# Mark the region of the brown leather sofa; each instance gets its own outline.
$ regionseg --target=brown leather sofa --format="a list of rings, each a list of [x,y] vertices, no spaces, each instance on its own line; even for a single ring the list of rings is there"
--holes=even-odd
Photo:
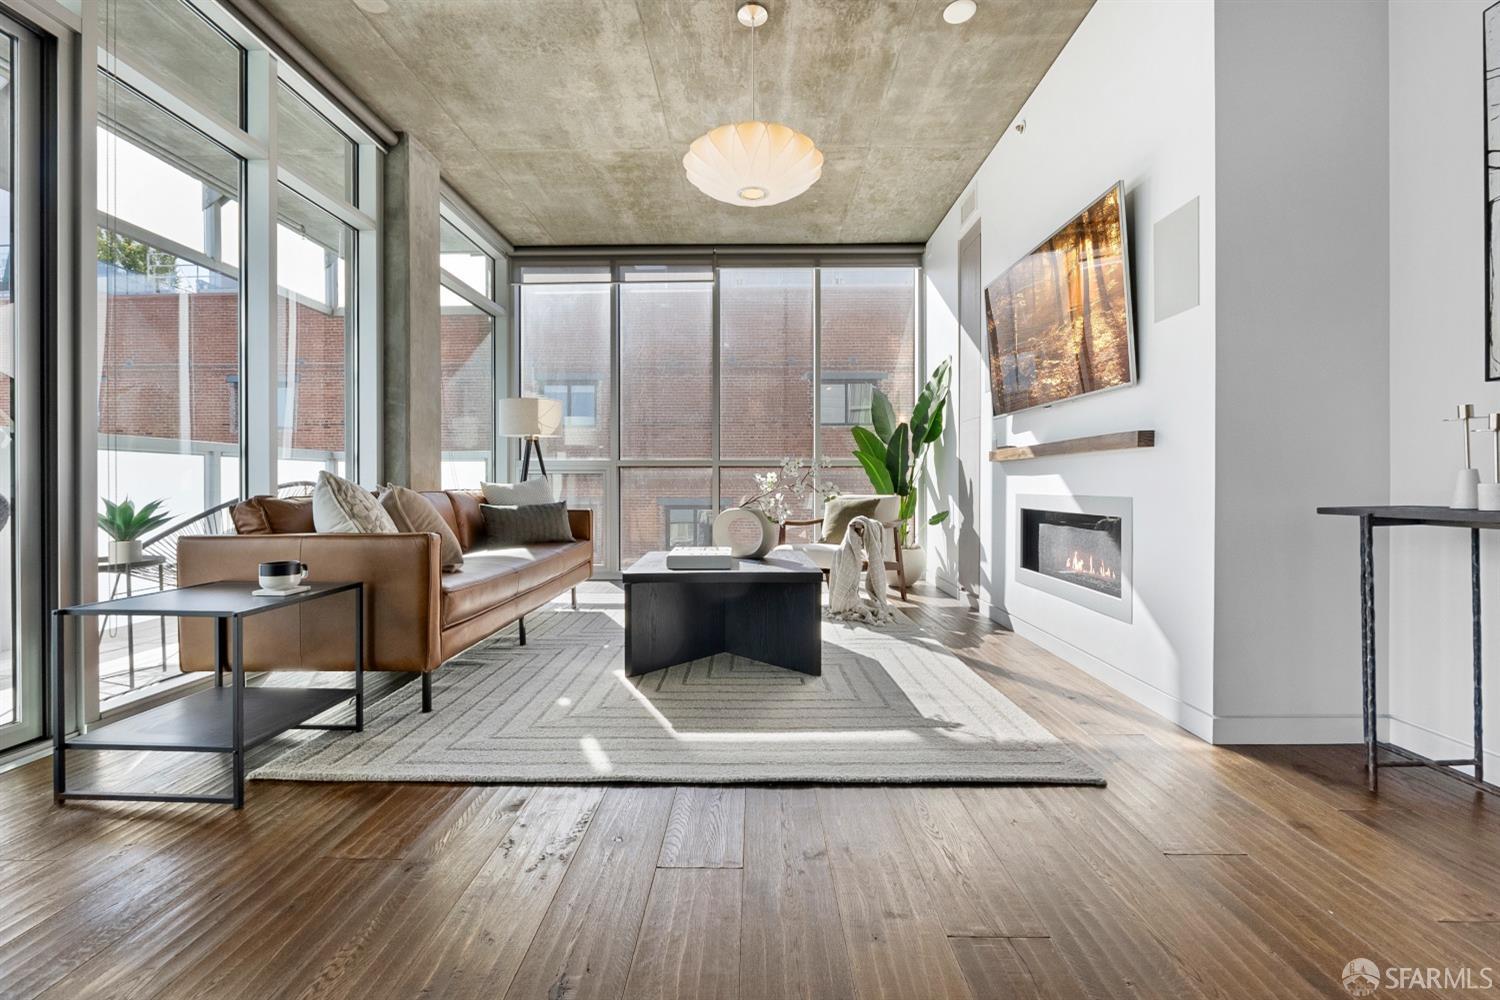
[[[362,581],[365,586],[365,669],[422,673],[423,711],[431,711],[431,674],[437,667],[511,623],[520,621],[520,642],[525,644],[525,615],[590,577],[592,564],[592,514],[587,510],[568,511],[574,542],[495,548],[485,546],[480,493],[467,491],[423,492],[455,533],[465,554],[461,571],[441,573],[437,534],[318,534],[313,529],[311,504],[255,498],[234,509],[237,535],[185,536],[178,543],[178,579],[181,586],[224,580],[254,581],[261,561],[300,560],[308,565],[310,581]],[[350,670],[353,594],[306,603],[244,620],[245,669]],[[180,657],[183,671],[213,670],[215,635],[211,619],[180,619]]]

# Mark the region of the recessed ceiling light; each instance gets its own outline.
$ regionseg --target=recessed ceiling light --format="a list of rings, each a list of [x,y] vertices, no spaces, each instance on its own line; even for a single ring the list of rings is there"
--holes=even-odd
[[[965,23],[973,17],[977,10],[976,0],[953,0],[944,8],[943,17],[947,23],[955,25]]]
[[[354,0],[355,5],[367,13],[374,14],[384,14],[389,12],[389,3],[385,0]]]

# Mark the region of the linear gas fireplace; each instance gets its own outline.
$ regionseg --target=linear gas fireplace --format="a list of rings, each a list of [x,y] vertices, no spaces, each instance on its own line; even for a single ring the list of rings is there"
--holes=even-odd
[[[1124,498],[1064,496],[1021,496],[1017,498],[1015,532],[1016,578],[1019,582],[1127,622],[1131,620],[1131,500]]]

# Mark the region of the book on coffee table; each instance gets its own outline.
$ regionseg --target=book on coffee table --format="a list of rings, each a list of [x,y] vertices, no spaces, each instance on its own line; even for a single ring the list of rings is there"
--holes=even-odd
[[[734,561],[731,555],[731,549],[726,546],[684,546],[671,549],[666,555],[665,560],[668,569],[679,570],[728,570],[734,568]]]

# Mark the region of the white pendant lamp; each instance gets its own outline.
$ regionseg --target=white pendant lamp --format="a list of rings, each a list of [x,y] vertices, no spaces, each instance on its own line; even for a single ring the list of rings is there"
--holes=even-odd
[[[703,193],[724,203],[749,207],[763,207],[783,203],[807,191],[820,177],[824,157],[809,137],[783,124],[754,120],[718,126],[694,141],[682,161],[688,180]],[[754,29],[767,21],[769,12],[759,3],[744,3],[739,9],[737,19],[751,30],[751,72],[752,120],[755,116]]]

